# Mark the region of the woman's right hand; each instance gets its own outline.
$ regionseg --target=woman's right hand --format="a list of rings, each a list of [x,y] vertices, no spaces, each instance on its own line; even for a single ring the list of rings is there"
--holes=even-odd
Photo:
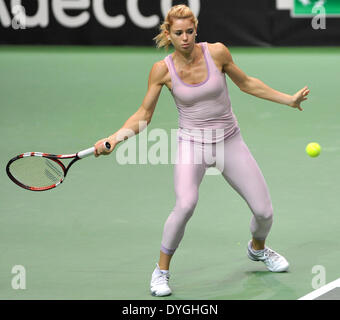
[[[96,142],[94,146],[95,147],[95,151],[94,153],[95,157],[97,157],[101,155],[109,155],[114,149],[116,145],[117,144],[112,143],[109,139],[110,138],[105,138]],[[109,142],[111,146],[110,150],[107,150],[105,146],[105,142]]]

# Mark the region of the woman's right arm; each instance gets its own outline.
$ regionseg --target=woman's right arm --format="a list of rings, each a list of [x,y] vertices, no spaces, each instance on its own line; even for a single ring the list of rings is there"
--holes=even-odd
[[[106,138],[99,140],[95,145],[95,156],[103,155],[107,155],[111,153],[118,143],[131,137],[137,134],[144,129],[151,121],[162,87],[165,83],[165,81],[168,71],[164,61],[160,61],[154,64],[149,75],[148,84],[148,90],[140,107],[125,123],[117,132]],[[108,141],[111,145],[110,151],[105,150],[103,142]]]

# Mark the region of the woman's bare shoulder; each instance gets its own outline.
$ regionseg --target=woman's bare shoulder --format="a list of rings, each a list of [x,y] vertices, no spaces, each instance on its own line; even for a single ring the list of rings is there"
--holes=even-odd
[[[168,81],[169,76],[170,76],[168,68],[164,60],[160,60],[160,61],[155,62],[151,70],[150,76],[154,79],[155,79],[159,80],[157,81],[163,84],[167,81]]]
[[[208,43],[209,52],[215,57],[217,58],[221,57],[225,57],[225,56],[230,54],[229,49],[224,44],[220,42],[215,42],[217,43]]]

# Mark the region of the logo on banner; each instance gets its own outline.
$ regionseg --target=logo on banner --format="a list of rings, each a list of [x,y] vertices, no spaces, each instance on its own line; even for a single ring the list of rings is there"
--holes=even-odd
[[[15,29],[36,28],[34,27],[46,28],[50,22],[50,11],[59,24],[66,28],[78,28],[84,26],[89,22],[91,15],[104,27],[113,29],[122,27],[125,25],[127,17],[123,14],[110,15],[105,8],[105,1],[112,4],[113,0],[35,0],[33,4],[37,4],[37,9],[34,15],[28,16],[26,13],[24,1],[20,0],[0,0],[0,25],[6,28],[12,27]],[[155,14],[149,16],[145,16],[140,12],[139,5],[139,0],[126,0],[126,9],[127,15],[131,22],[138,27],[146,29],[157,27],[160,23],[162,18]],[[164,18],[173,4],[173,0],[160,0],[159,5]],[[188,4],[197,17],[200,11],[200,0],[187,0]],[[72,15],[68,14],[70,10],[74,11]]]
[[[322,13],[327,17],[340,17],[340,0],[276,0],[276,8],[279,10],[290,10],[291,17],[295,18],[314,17],[318,14]]]

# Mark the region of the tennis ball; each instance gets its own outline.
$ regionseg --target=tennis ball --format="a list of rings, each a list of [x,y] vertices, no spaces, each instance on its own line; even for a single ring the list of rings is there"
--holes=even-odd
[[[311,157],[316,157],[320,154],[321,150],[321,148],[319,144],[315,142],[311,142],[313,143],[309,143],[306,148],[306,153]]]

